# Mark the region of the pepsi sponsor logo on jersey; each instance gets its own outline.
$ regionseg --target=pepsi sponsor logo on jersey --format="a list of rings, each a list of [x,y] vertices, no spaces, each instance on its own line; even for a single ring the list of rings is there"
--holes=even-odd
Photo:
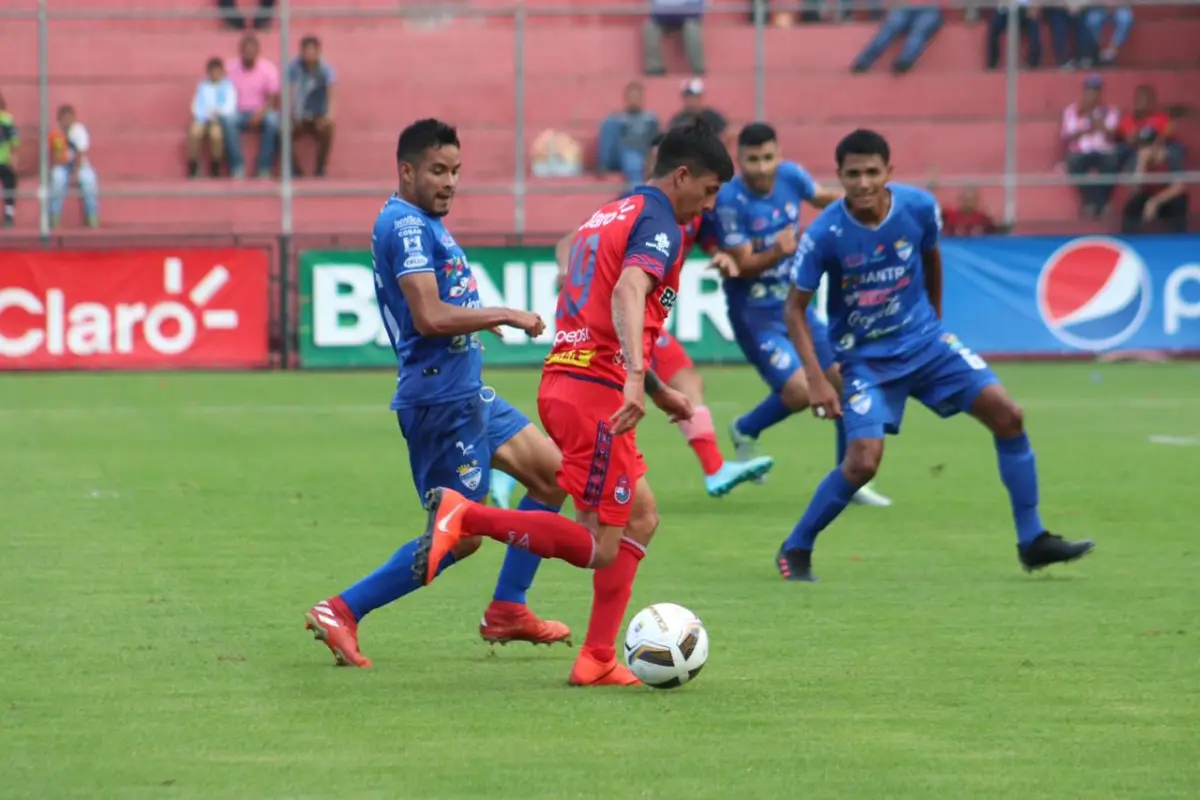
[[[1144,261],[1131,246],[1110,237],[1084,237],[1067,243],[1050,255],[1040,273],[1037,288],[1038,311],[1048,330],[1064,344],[1083,350],[1100,351],[1118,346],[1135,334],[1146,319],[1152,301],[1150,274]]]
[[[461,465],[456,469],[460,482],[470,491],[475,491],[479,486],[481,482],[483,473],[478,461],[473,459],[472,461]]]
[[[670,251],[670,237],[665,233],[657,233],[652,241],[646,242],[646,246],[651,248],[665,255],[669,255]]]
[[[912,255],[914,250],[913,245],[903,238],[899,238],[894,244],[894,248],[897,256],[903,261],[907,262]]]
[[[413,269],[427,266],[429,262],[428,258],[420,254],[416,254],[407,257],[401,266],[405,269]]]
[[[579,329],[566,331],[559,331],[555,334],[554,345],[565,344],[571,346],[576,346],[590,340],[591,336],[590,331],[587,327]]]
[[[863,392],[852,394],[848,400],[849,407],[855,412],[860,415],[865,415],[870,410],[872,402],[870,396]]]
[[[632,490],[629,478],[626,474],[622,474],[618,478],[613,491],[613,497],[616,502],[623,505],[628,503],[632,498]]]

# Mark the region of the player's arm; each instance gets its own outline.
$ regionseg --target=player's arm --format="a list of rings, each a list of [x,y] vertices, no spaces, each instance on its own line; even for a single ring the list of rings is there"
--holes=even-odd
[[[843,190],[825,187],[815,184],[814,193],[808,198],[808,202],[817,209],[823,209],[842,198],[844,195]]]
[[[822,186],[801,166],[794,162],[786,162],[779,168],[785,172],[786,177],[795,187],[801,199],[816,208],[822,210],[831,204],[842,198],[844,193],[839,189],[826,188]]]
[[[761,252],[755,253],[745,224],[733,193],[722,192],[718,197],[716,207],[711,219],[716,233],[712,238],[720,249],[732,259],[740,278],[752,278],[776,265],[781,260],[790,256],[795,250],[794,231],[790,236],[783,232],[771,247]]]
[[[921,249],[922,262],[927,296],[938,318],[942,318],[943,274],[943,268],[939,242],[940,233],[943,226],[941,210],[936,200],[930,196],[930,205],[928,218],[924,220],[924,229],[922,234]]]
[[[576,232],[570,232],[563,237],[555,244],[554,251],[555,260],[557,268],[556,287],[560,292],[565,282],[569,269],[569,258],[571,246]]]
[[[644,360],[643,336],[647,297],[657,284],[657,278],[645,270],[627,267],[623,269],[614,287],[612,295],[612,311],[613,325],[624,355],[627,369],[629,374],[640,378],[648,374]]]
[[[807,233],[802,236],[792,274],[792,285],[786,301],[784,314],[789,336],[801,360],[809,386],[811,406],[818,417],[837,417],[841,415],[840,403],[836,392],[821,368],[816,352],[812,331],[807,319],[807,310],[824,274],[823,256],[814,240]]]

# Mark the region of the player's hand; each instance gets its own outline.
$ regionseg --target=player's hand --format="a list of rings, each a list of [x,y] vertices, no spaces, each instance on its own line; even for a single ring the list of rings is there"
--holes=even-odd
[[[540,315],[533,312],[515,309],[510,309],[510,319],[506,324],[511,327],[519,329],[532,338],[541,334],[545,329],[545,324]]]
[[[796,229],[793,226],[789,225],[780,231],[776,238],[775,245],[783,257],[789,257],[795,254],[797,247]]]
[[[664,385],[652,396],[652,400],[658,408],[668,415],[671,422],[675,423],[691,419],[693,412],[693,407],[689,398],[683,393]]]
[[[736,260],[730,255],[724,252],[718,252],[712,255],[710,266],[718,271],[724,276],[734,278],[738,277],[740,273]]]
[[[645,416],[645,373],[636,373],[630,369],[627,376],[624,389],[624,400],[620,409],[609,418],[612,426],[612,435],[616,436],[633,430],[637,424]]]
[[[821,419],[834,419],[842,417],[842,410],[838,393],[827,378],[822,375],[820,381],[810,382],[809,390],[811,407],[814,415]]]

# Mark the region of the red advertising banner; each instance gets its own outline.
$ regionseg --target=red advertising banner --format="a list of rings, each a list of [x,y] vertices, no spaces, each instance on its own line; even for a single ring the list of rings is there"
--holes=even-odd
[[[187,248],[96,251],[0,251],[0,369],[119,369],[252,368],[269,364],[269,254],[264,250],[245,249]]]

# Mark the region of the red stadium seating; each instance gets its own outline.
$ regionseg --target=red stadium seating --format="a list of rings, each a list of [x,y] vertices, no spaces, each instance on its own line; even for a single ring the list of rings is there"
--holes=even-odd
[[[361,230],[394,179],[392,150],[398,128],[416,116],[436,115],[459,123],[465,146],[465,191],[455,211],[456,231],[506,234],[514,230],[514,199],[503,191],[515,171],[517,102],[512,65],[518,38],[510,17],[462,12],[468,7],[493,12],[511,2],[447,2],[445,15],[426,21],[404,21],[386,0],[340,0],[341,8],[380,11],[377,18],[304,19],[305,9],[331,7],[329,0],[293,0],[292,39],[315,32],[339,75],[338,126],[329,178],[319,185],[346,194],[358,186],[374,190],[371,196],[296,199],[296,228],[316,232]],[[279,199],[243,196],[274,184],[200,181],[205,195],[197,200],[112,197],[125,188],[182,190],[183,136],[192,91],[208,56],[234,54],[238,38],[211,19],[100,20],[100,11],[147,7],[145,0],[51,0],[50,10],[96,15],[88,19],[53,19],[49,37],[50,103],[73,103],[91,130],[105,226],[267,230],[279,224]],[[983,26],[950,21],[912,74],[897,78],[887,73],[887,57],[868,75],[849,75],[848,62],[875,31],[874,22],[810,25],[766,31],[766,117],[778,127],[786,154],[805,163],[818,177],[830,178],[832,145],[851,126],[870,125],[891,138],[899,177],[917,183],[939,176],[995,174],[1005,167],[1005,76],[982,69]],[[524,34],[525,124],[522,148],[547,126],[567,131],[590,145],[603,117],[618,105],[622,86],[640,73],[639,17],[598,18],[579,0],[572,16],[531,15]],[[1200,76],[1200,18],[1193,9],[1142,8],[1120,69],[1105,72],[1109,101],[1127,105],[1135,84],[1152,83],[1165,104],[1189,101]],[[1063,107],[1078,95],[1080,74],[1044,70],[1019,76],[1018,170],[1025,173],[1053,171],[1060,159],[1056,126]],[[739,125],[754,117],[754,36],[743,15],[724,15],[706,22],[710,102]],[[0,86],[29,143],[37,140],[37,36],[32,20],[6,20],[0,29],[6,71]],[[525,214],[525,229],[545,233],[567,228],[615,186],[583,181],[532,181]],[[1017,194],[1022,223],[1074,223],[1075,201],[1066,187],[1028,188]],[[665,117],[677,110],[680,76],[647,80],[649,103]],[[157,0],[156,10],[211,11],[211,0]],[[1182,122],[1179,132],[1193,154],[1200,153],[1200,122]],[[278,63],[281,49],[277,32],[262,34],[265,54]],[[996,186],[983,191],[988,204],[999,213],[1002,191]],[[36,225],[35,215],[24,211],[21,226]],[[18,10],[37,5],[21,0],[8,4]],[[313,183],[299,182],[298,192],[313,192]]]

